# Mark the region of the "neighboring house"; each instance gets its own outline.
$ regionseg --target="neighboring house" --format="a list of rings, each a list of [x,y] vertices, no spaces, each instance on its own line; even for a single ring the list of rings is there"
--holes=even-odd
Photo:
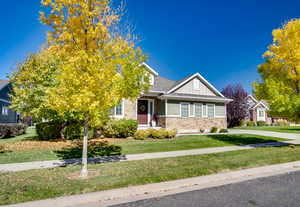
[[[10,103],[9,93],[11,92],[11,85],[8,80],[0,80],[0,123],[15,123],[18,121],[18,117],[16,112],[9,109]]]
[[[270,117],[268,117],[268,114],[269,108],[265,102],[261,101],[259,101],[252,96],[253,95],[248,95],[246,99],[246,101],[248,108],[248,114],[245,120],[246,121],[251,121],[255,122],[260,121],[264,121],[268,123],[271,123],[272,121]]]
[[[178,131],[193,132],[199,132],[200,129],[210,130],[212,127],[225,128],[227,127],[226,113],[226,104],[232,100],[225,97],[212,85],[198,73],[192,75],[175,82],[162,77],[154,70],[146,64],[143,65],[149,70],[151,87],[149,91],[141,96],[137,101],[133,101],[125,100],[112,110],[112,115],[116,118],[134,119],[138,121],[140,127],[159,127],[173,129],[177,129]]]

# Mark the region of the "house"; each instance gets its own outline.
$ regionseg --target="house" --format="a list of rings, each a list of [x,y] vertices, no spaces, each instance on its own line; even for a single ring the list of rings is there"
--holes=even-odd
[[[11,91],[11,85],[8,80],[0,80],[0,123],[17,123],[18,121],[18,116],[16,112],[10,109],[9,110],[10,102],[9,94]]]
[[[268,117],[268,113],[269,109],[268,104],[262,101],[259,101],[252,96],[253,95],[248,95],[246,98],[247,107],[248,109],[248,114],[245,120],[246,121],[251,121],[255,122],[260,121],[264,121],[270,124],[272,121],[270,117]]]
[[[226,109],[226,104],[232,100],[223,96],[217,89],[198,73],[189,76],[177,81],[173,81],[160,76],[157,71],[156,71],[148,65],[144,63],[143,65],[147,68],[150,74],[150,82],[151,86],[150,90],[139,97],[136,101],[125,100],[113,109],[112,112],[113,117],[120,119],[133,119],[138,120],[139,127],[159,127],[171,129],[176,129],[181,132],[199,132],[200,129],[209,131],[212,127],[227,128]]]

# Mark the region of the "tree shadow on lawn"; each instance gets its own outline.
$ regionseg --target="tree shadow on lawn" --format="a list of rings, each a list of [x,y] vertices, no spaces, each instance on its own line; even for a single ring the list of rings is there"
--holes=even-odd
[[[255,146],[255,144],[272,143],[276,144],[277,145],[287,145],[289,144],[276,140],[275,138],[273,139],[263,139],[256,135],[237,134],[222,134],[218,135],[206,135],[209,137],[216,140],[231,144],[238,145],[251,145]]]
[[[91,158],[96,158],[112,156],[120,156],[121,154],[121,150],[122,150],[120,146],[112,145],[105,141],[100,142],[90,141],[88,144],[88,157]],[[77,158],[81,158],[82,157],[82,153],[83,145],[81,141],[75,142],[75,146],[71,147],[64,148],[60,150],[54,151],[57,155],[60,158],[64,160],[69,159]]]

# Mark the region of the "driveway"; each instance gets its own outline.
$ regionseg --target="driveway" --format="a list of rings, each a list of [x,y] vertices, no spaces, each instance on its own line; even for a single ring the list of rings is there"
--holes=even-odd
[[[188,207],[260,207],[290,207],[299,206],[300,202],[300,171],[291,173],[272,177],[270,177],[257,179],[234,184],[194,191],[171,195],[163,197],[158,197],[150,199],[113,206],[114,207]],[[95,207],[98,205],[90,205],[89,207]]]
[[[264,136],[275,137],[290,139],[294,140],[298,143],[296,144],[300,144],[300,134],[295,133],[291,133],[273,132],[269,131],[255,130],[247,130],[235,129],[231,129],[230,128],[229,133],[234,134],[252,134]]]

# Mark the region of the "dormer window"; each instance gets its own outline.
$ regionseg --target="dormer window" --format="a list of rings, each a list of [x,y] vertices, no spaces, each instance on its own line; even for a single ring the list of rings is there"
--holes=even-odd
[[[200,80],[196,78],[193,80],[194,91],[195,90],[200,90]]]

